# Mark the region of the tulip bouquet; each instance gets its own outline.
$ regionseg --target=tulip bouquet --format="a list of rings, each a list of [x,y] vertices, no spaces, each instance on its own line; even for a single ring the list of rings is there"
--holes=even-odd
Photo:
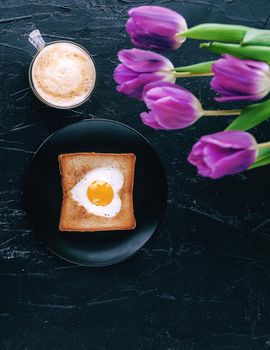
[[[184,77],[211,76],[211,87],[217,94],[216,101],[220,102],[243,101],[257,101],[267,96],[270,91],[270,31],[257,29],[238,25],[212,24],[207,23],[188,28],[186,21],[180,14],[164,7],[154,6],[141,6],[130,9],[126,29],[132,42],[137,48],[122,50],[118,53],[120,64],[115,68],[114,79],[118,85],[116,90],[128,96],[142,100],[149,111],[141,113],[141,119],[144,124],[155,129],[173,130],[188,127],[204,116],[236,116],[232,123],[223,131],[201,137],[193,147],[187,161],[196,166],[200,175],[214,179],[270,164],[270,142],[257,143],[254,137],[247,131],[261,123],[270,117],[270,99],[254,104],[250,104],[242,110],[204,110],[199,100],[189,91],[181,86],[176,84],[176,80]],[[169,59],[148,49],[166,49],[177,50],[187,39],[208,40],[199,46],[220,55],[215,61],[203,62],[188,66],[180,67],[175,67]]]

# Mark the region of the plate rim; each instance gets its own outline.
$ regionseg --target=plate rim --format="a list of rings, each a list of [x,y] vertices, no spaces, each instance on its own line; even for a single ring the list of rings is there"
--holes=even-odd
[[[63,130],[74,125],[81,123],[88,122],[101,121],[119,125],[126,128],[135,133],[143,139],[151,148],[159,160],[164,179],[164,188],[165,200],[163,204],[162,211],[155,229],[154,229],[152,233],[142,245],[126,256],[113,261],[109,263],[94,263],[96,264],[76,262],[72,260],[61,255],[53,249],[46,244],[44,240],[38,238],[35,227],[28,223],[33,231],[33,233],[38,240],[40,242],[51,252],[58,257],[63,260],[78,266],[96,268],[116,265],[132,257],[143,247],[150,241],[160,225],[163,220],[167,208],[168,190],[167,175],[162,161],[159,155],[150,142],[147,138],[138,131],[130,126],[121,122],[115,120],[96,117],[88,118],[66,125],[55,131],[46,138],[38,147],[29,163],[25,172],[25,176],[31,167],[32,163],[36,157],[41,148],[45,145],[48,140],[59,133]],[[29,214],[29,209],[26,205],[26,209],[27,217]],[[23,192],[23,197],[27,196],[25,190]],[[24,186],[25,184],[25,178],[24,180]]]

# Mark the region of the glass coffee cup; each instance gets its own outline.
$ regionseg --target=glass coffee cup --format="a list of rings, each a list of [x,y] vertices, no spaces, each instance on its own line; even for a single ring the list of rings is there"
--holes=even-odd
[[[81,46],[73,42],[64,40],[45,43],[38,29],[29,34],[29,42],[34,45],[37,50],[37,52],[32,61],[29,68],[29,80],[32,90],[39,100],[51,107],[62,109],[72,109],[82,104],[88,100],[94,89],[96,80],[96,71],[94,62],[90,54]]]

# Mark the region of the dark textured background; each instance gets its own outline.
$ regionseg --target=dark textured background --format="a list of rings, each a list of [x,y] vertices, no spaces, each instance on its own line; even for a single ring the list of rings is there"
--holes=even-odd
[[[128,9],[133,6],[148,3],[142,1],[116,0],[35,0],[1,0],[0,5],[0,75],[1,93],[0,116],[0,232],[0,350],[7,350],[121,350],[237,350],[270,349],[270,283],[269,196],[270,192],[269,167],[216,181],[199,178],[185,159],[192,145],[200,135],[220,130],[227,125],[229,119],[205,118],[189,129],[173,132],[154,131],[142,125],[137,117],[144,107],[140,102],[130,100],[116,93],[112,77],[113,69],[117,63],[116,54],[119,49],[131,46],[124,29]],[[123,122],[135,128],[148,138],[160,155],[167,172],[169,189],[167,214],[155,237],[133,258],[113,267],[97,269],[74,266],[52,255],[41,243],[37,242],[27,224],[26,215],[21,202],[21,186],[24,172],[38,146],[51,133],[63,126],[90,117],[108,118]],[[51,109],[41,104],[30,91],[26,75],[34,50],[28,42],[28,33],[36,27],[40,29],[47,41],[63,38],[76,41],[86,47],[95,56],[98,72],[98,84],[90,102],[75,110],[61,111]],[[270,27],[270,0],[201,0],[171,1],[161,0],[148,2],[163,5],[179,11],[186,17],[190,26],[206,21],[213,22],[236,23],[264,28]],[[207,52],[199,51],[197,42],[188,41],[179,51],[168,54],[176,66],[188,64],[215,57]],[[206,78],[183,81],[201,100],[206,108],[216,108]],[[266,122],[256,130],[255,135],[261,142],[270,139],[270,125]]]

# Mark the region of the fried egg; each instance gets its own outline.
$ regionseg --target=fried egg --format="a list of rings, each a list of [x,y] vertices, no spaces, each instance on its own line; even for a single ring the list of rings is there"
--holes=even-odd
[[[119,192],[123,185],[124,181],[124,177],[121,171],[113,167],[100,167],[102,168],[97,168],[90,171],[71,189],[71,196],[77,203],[85,208],[87,212],[98,216],[109,217],[113,217],[119,213],[122,204]]]

